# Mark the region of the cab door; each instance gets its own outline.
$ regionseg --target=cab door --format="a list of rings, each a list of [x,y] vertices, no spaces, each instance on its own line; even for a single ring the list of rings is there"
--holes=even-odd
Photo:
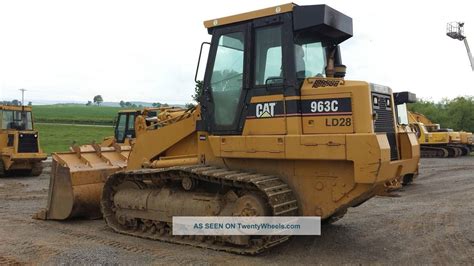
[[[137,114],[135,113],[120,113],[117,120],[115,130],[115,138],[117,143],[124,143],[126,138],[130,139],[135,138],[135,131],[134,127],[135,119]]]
[[[203,118],[206,122],[207,126],[206,130],[215,135],[219,135],[240,134],[241,130],[240,124],[242,119],[243,103],[247,92],[248,66],[248,45],[249,27],[246,23],[242,25],[233,26],[215,30],[213,34],[211,49],[209,60],[204,81],[204,91],[203,100],[201,98]]]
[[[249,90],[246,96],[246,118],[243,130],[243,135],[282,135],[287,133],[286,127],[285,92],[286,73],[285,64],[283,64],[285,54],[284,45],[284,25],[282,16],[276,16],[267,18],[261,18],[254,21],[252,33],[252,59],[250,63],[252,76],[250,79]]]

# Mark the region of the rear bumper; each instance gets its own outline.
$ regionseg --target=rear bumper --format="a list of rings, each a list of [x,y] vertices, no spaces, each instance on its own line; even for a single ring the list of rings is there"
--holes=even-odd
[[[385,134],[369,134],[365,135],[357,134],[347,136],[347,159],[354,161],[354,179],[355,183],[366,184],[378,184],[387,182],[404,175],[418,172],[418,167],[420,156],[420,149],[414,133],[398,133],[398,143],[400,159],[391,161],[390,156],[390,146],[387,138]]]
[[[22,161],[26,160],[31,161],[29,160],[37,161],[41,161],[47,159],[47,154],[43,153],[15,153],[17,154],[12,154],[9,156],[12,161]]]

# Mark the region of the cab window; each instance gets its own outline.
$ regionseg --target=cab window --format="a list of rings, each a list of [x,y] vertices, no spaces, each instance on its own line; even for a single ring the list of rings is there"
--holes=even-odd
[[[303,31],[295,37],[294,51],[295,55],[295,59],[296,75],[298,79],[303,79],[309,77],[325,77],[326,59],[326,49],[320,41],[315,38],[314,34],[311,34],[311,31]]]
[[[120,114],[118,117],[118,119],[116,127],[116,131],[115,133],[117,141],[119,142],[123,141],[125,137],[126,123],[126,115],[124,114]]]
[[[217,126],[229,126],[233,124],[237,115],[237,110],[243,84],[244,60],[244,32],[233,32],[235,33],[224,34],[219,37],[219,40],[210,83],[214,106],[214,121]]]
[[[399,104],[401,105],[397,105],[398,123],[398,124],[403,125],[407,125],[409,124],[407,108],[406,104]]]
[[[269,27],[256,29],[255,34],[255,67],[254,65],[255,73],[255,85],[266,85],[283,83],[282,56],[282,43],[281,38],[282,26],[273,26]]]
[[[128,121],[128,125],[127,130],[129,131],[134,130],[135,116],[134,112],[133,114],[132,112],[129,116]]]
[[[1,116],[2,121],[1,122],[2,129],[26,130],[33,130],[32,116],[30,111],[19,111],[7,110],[3,110]]]

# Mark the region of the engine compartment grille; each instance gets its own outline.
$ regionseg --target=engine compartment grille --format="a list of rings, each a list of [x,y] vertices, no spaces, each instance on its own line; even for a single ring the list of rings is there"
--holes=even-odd
[[[398,160],[398,150],[396,138],[397,137],[396,133],[395,126],[393,111],[393,104],[391,100],[391,96],[384,94],[372,92],[372,105],[373,111],[376,115],[374,122],[374,129],[376,133],[386,133],[388,141],[390,146],[391,160]]]
[[[21,153],[37,153],[39,149],[38,148],[38,137],[37,133],[30,133],[32,134],[26,133],[20,133],[18,136],[18,152]]]

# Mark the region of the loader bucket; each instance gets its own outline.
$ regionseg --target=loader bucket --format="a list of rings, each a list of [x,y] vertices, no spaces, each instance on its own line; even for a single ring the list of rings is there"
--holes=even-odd
[[[103,186],[108,176],[127,167],[127,159],[131,149],[130,146],[101,147],[97,145],[87,145],[73,148],[74,151],[61,153],[54,153],[52,156],[52,165],[47,207],[33,216],[34,219],[53,220],[64,220],[77,217],[96,219],[101,217],[100,204],[100,200]]]

